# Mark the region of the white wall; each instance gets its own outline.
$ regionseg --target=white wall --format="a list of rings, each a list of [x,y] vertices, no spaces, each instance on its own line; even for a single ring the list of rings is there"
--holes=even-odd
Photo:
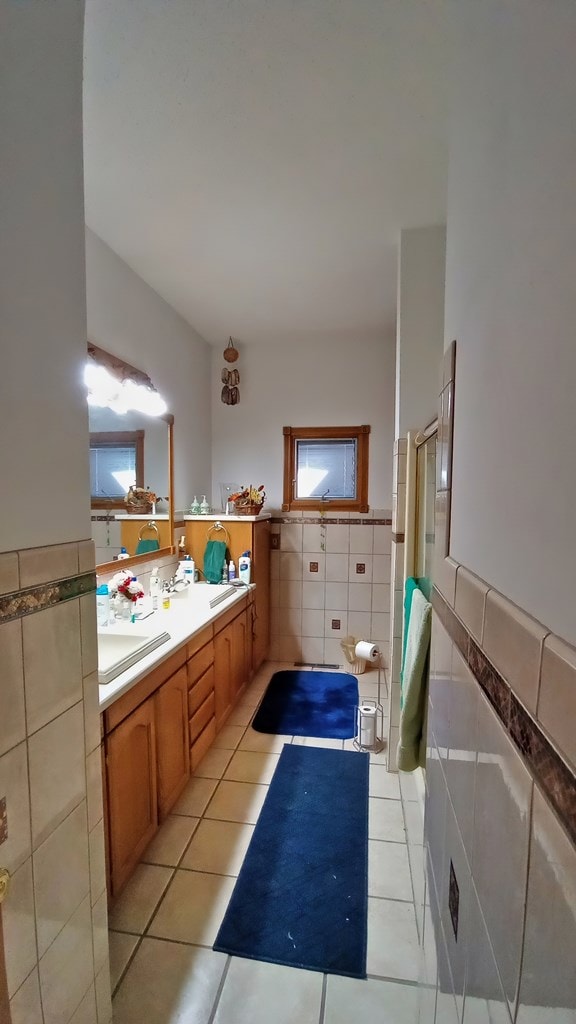
[[[409,430],[421,429],[437,416],[438,379],[441,367],[444,344],[444,325],[446,230],[445,225],[402,230],[399,243],[396,360],[396,398],[395,429],[396,437],[405,437]]]
[[[0,137],[3,141],[3,156],[0,165],[0,346],[1,356],[0,389],[3,435],[0,445],[0,551],[90,537],[88,490],[88,415],[81,383],[85,333],[81,78],[83,3],[59,2],[47,4],[2,4],[0,40]]]
[[[576,7],[571,0],[483,0],[464,0],[460,5],[460,60],[455,74],[453,134],[449,177],[446,340],[457,339],[455,406],[455,430],[451,551],[456,558],[568,640],[576,642],[574,586],[576,577],[576,474],[574,467],[576,427],[576,201],[575,196],[576,138],[573,115],[576,109]]]
[[[311,336],[286,345],[238,345],[240,356],[235,365],[240,371],[240,405],[227,407],[220,400],[222,368],[226,366],[220,348],[213,351],[212,382],[213,504],[219,502],[221,481],[264,484],[267,492],[267,506],[280,509],[282,502],[283,458],[283,426],[321,426],[371,424],[369,502],[371,507],[390,509],[391,503],[394,408],[394,339],[374,334],[325,337]]]
[[[168,403],[169,411],[174,415],[175,473],[175,507],[179,509],[190,503],[193,493],[210,491],[211,472],[210,413],[210,377],[211,355],[209,346],[191,326],[185,321],[91,230],[86,230],[86,255],[88,338],[96,344],[147,372]]]

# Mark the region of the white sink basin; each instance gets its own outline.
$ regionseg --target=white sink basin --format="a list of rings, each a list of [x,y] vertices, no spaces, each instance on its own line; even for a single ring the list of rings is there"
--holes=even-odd
[[[122,631],[114,630],[98,631],[98,676],[100,684],[107,684],[146,655],[171,638],[165,630],[154,634],[142,634],[126,629]]]

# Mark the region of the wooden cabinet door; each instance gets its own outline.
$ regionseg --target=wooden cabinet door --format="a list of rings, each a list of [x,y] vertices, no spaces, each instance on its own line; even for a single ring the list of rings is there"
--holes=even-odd
[[[232,703],[232,659],[233,633],[234,623],[232,622],[214,637],[214,680],[216,728],[220,729],[228,714]]]
[[[249,649],[249,639],[251,635],[249,628],[248,612],[245,611],[233,621],[232,652],[232,690],[231,697],[234,702],[239,692],[248,680],[251,669],[251,661],[248,657]]]
[[[254,523],[253,548],[253,581],[256,585],[254,608],[252,666],[255,672],[268,656],[269,642],[270,569],[270,525],[268,520]]]
[[[154,700],[150,698],[134,711],[115,729],[106,738],[107,789],[110,827],[110,850],[112,895],[117,896],[126,882],[158,827],[156,777],[156,750]]]
[[[156,731],[158,782],[158,806],[161,821],[165,818],[176,801],[189,777],[188,699],[188,677],[186,667],[183,667],[161,686],[154,696]]]

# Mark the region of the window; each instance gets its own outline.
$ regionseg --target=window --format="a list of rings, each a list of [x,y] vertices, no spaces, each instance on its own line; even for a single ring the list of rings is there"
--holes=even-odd
[[[124,497],[130,485],[143,486],[144,467],[144,430],[104,432],[90,432],[90,458],[91,504],[92,508],[106,508],[124,505]]]
[[[284,483],[283,510],[314,509],[327,505],[336,510],[368,511],[368,450],[370,429],[368,425],[351,427],[312,427],[304,428],[284,427]]]

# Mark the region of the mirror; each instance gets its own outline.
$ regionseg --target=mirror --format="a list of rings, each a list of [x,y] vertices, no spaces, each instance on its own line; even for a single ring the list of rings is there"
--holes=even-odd
[[[89,406],[89,427],[91,439],[91,476],[94,493],[91,497],[91,521],[97,570],[107,569],[124,544],[131,556],[135,555],[139,533],[147,523],[135,516],[130,516],[128,520],[118,520],[116,516],[128,514],[123,497],[131,484],[137,481],[139,485],[149,487],[158,497],[156,515],[150,514],[146,520],[156,521],[159,531],[159,536],[152,530],[143,530],[144,540],[158,539],[161,553],[170,553],[173,534],[172,469],[172,446],[173,416],[151,417],[135,411],[119,414],[108,408]],[[113,563],[112,568],[132,565],[131,559]],[[126,462],[126,450],[133,449],[132,462]],[[129,440],[122,452],[122,436]],[[139,463],[135,472],[125,467]]]

